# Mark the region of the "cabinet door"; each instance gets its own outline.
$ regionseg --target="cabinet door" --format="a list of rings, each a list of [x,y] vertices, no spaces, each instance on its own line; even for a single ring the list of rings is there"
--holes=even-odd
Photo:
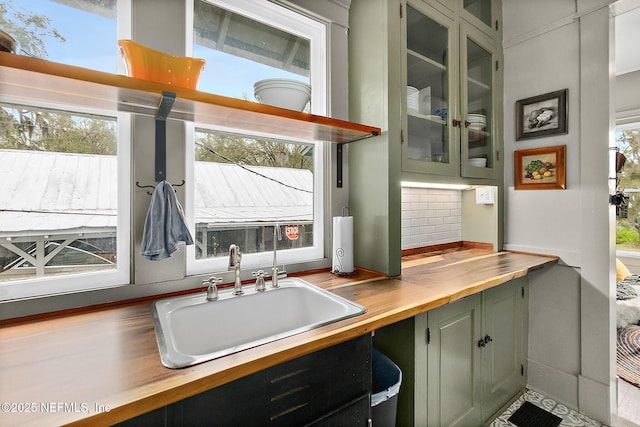
[[[527,278],[519,278],[503,285],[492,288],[483,292],[483,310],[484,324],[483,329],[486,344],[482,351],[483,403],[483,421],[487,420],[525,386],[524,365],[526,356],[527,300]]]
[[[402,170],[409,172],[418,172],[456,176],[459,160],[459,153],[457,149],[458,129],[449,124],[456,107],[451,101],[457,98],[457,32],[453,20],[434,10],[429,10],[429,17],[425,13],[427,6],[421,4],[420,9],[407,4],[406,21],[406,84],[405,109],[407,118],[406,133],[402,146]]]
[[[496,134],[498,127],[496,123],[496,112],[498,108],[495,97],[495,70],[496,58],[495,49],[491,44],[487,37],[475,31],[463,28],[461,42],[461,49],[463,53],[461,57],[461,88],[463,101],[462,105],[461,163],[461,173],[463,177],[494,178],[497,167]]]
[[[428,312],[428,325],[430,333],[430,342],[428,346],[427,377],[428,394],[427,411],[427,423],[415,425],[442,426],[480,426],[482,417],[480,372],[481,350],[477,342],[481,337],[481,295],[477,294]]]
[[[459,15],[466,21],[493,38],[499,38],[499,23],[501,16],[501,2],[498,0],[437,0],[454,13]]]

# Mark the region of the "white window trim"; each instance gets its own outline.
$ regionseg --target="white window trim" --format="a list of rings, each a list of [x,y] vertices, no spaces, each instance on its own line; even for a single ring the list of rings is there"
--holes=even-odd
[[[57,110],[70,113],[89,114],[116,118],[118,125],[117,160],[118,174],[118,204],[116,237],[117,252],[116,269],[105,271],[67,274],[58,276],[49,276],[4,282],[0,282],[0,302],[73,293],[121,286],[130,283],[130,219],[131,215],[130,196],[131,175],[130,158],[130,114],[74,107],[71,109],[67,106],[54,104],[40,105],[22,100],[9,99],[0,97],[0,102],[50,110]]]
[[[211,3],[288,32],[297,36],[311,39],[310,68],[310,83],[312,90],[310,107],[313,114],[326,115],[328,102],[327,25],[268,1],[244,0],[205,0]],[[324,177],[328,169],[325,163],[329,161],[325,156],[325,144],[319,141],[302,141],[290,140],[294,142],[306,142],[314,144],[314,230],[312,247],[282,250],[278,250],[277,261],[279,265],[301,263],[324,259],[325,200],[328,195]],[[188,276],[216,272],[227,271],[228,259],[224,257],[196,260],[195,245],[186,246],[187,256],[186,272]],[[237,130],[205,126],[187,122],[186,131],[186,183],[193,183],[194,175],[194,153],[195,127],[237,133]],[[273,255],[271,251],[252,254],[243,254],[242,265],[248,269],[272,265]],[[193,191],[186,191],[185,208],[188,213],[187,225],[195,236],[194,202]],[[250,136],[274,138],[280,140],[287,140],[281,136],[247,132],[242,134]],[[193,31],[186,31],[189,34],[187,52],[192,52],[193,40]],[[186,24],[193,28],[193,2],[191,6]]]

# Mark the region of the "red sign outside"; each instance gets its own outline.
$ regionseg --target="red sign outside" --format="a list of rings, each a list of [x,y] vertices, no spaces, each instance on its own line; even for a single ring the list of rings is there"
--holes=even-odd
[[[291,240],[297,240],[299,236],[299,226],[295,225],[293,226],[285,226],[285,233],[288,239]]]

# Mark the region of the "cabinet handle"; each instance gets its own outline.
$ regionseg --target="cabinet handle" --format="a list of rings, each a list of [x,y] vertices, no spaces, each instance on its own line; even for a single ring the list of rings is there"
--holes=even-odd
[[[488,334],[484,336],[486,337],[480,339],[477,344],[479,348],[484,348],[488,343],[492,342],[492,339]]]

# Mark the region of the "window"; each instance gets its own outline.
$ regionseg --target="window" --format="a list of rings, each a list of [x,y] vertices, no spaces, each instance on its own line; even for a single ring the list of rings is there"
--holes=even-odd
[[[71,111],[63,106],[27,104],[23,101],[0,98],[0,191],[0,301],[79,291],[129,283],[129,204],[128,200],[129,150],[121,148],[127,144],[128,117],[116,113],[78,109]],[[116,0],[48,0],[12,1],[0,1],[0,26],[18,41],[18,53],[58,62],[112,73],[116,73]]]
[[[123,178],[128,176],[125,156],[118,155],[118,121],[115,117],[90,113],[83,113],[4,103],[0,105],[0,180],[3,184],[0,188],[0,295],[3,300],[38,295],[64,292],[123,283],[128,280],[128,208],[120,191]]]
[[[116,0],[31,0],[27,1],[5,0],[0,2],[0,27],[18,41],[18,53],[76,66],[112,73],[116,73],[116,27]]]
[[[194,43],[193,56],[206,59],[207,63],[202,73],[198,89],[205,92],[254,101],[253,86],[256,81],[269,78],[286,78],[310,83],[312,89],[311,110],[316,114],[326,114],[326,99],[324,95],[326,86],[326,29],[325,25],[266,1],[236,0],[194,0]]]
[[[622,164],[620,154],[625,158],[623,166],[617,175],[617,195],[623,199],[623,203],[616,206],[616,241],[617,251],[631,252],[633,256],[640,256],[640,169],[640,122],[617,127],[616,134],[616,146],[618,150],[618,164]]]
[[[193,213],[192,222],[196,244],[189,249],[187,274],[226,270],[229,244],[240,245],[245,266],[268,266],[272,261],[275,226],[280,227],[282,239],[277,241],[278,263],[291,263],[320,259],[324,256],[323,235],[324,198],[323,179],[325,167],[323,149],[319,142],[285,140],[271,135],[237,134],[230,130],[196,125],[193,131],[193,158],[187,161],[193,177],[194,189],[191,200],[187,199],[187,211]],[[306,110],[325,115],[326,101],[325,26],[317,22],[283,8],[267,2],[196,0],[194,6],[194,56],[205,58],[208,64],[200,80],[200,90],[253,101],[253,82],[268,78],[288,78],[310,83],[312,88],[311,103]]]

